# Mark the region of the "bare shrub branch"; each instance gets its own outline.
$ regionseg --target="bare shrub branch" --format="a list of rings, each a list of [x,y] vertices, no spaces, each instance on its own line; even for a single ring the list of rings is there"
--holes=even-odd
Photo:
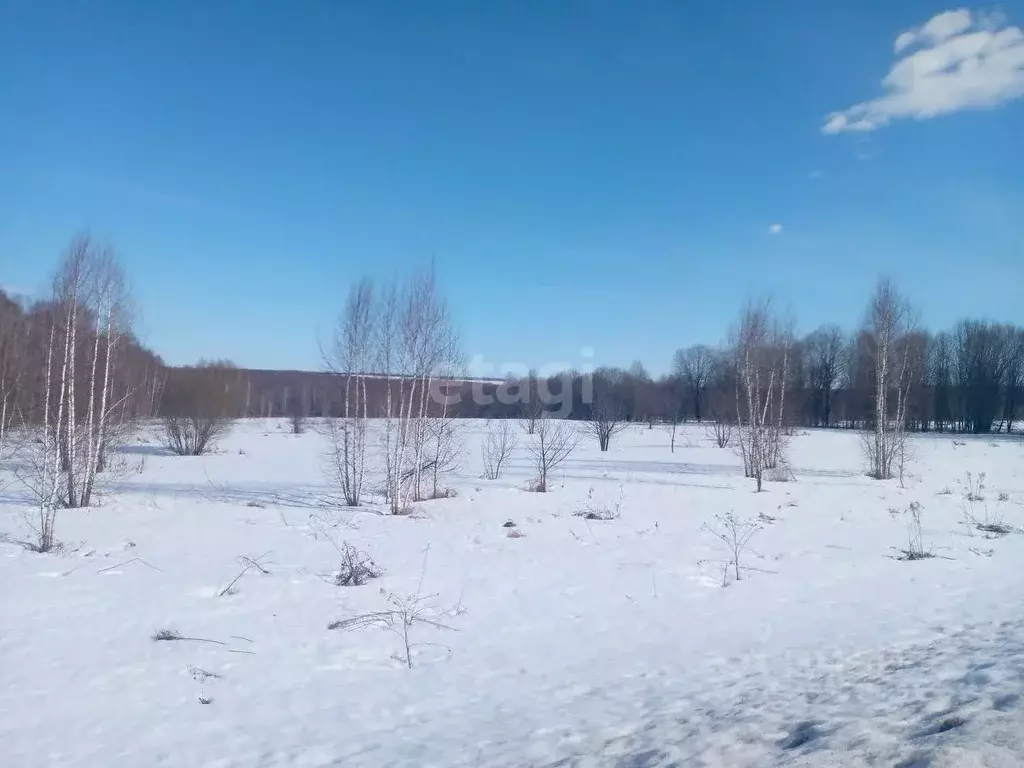
[[[178,630],[171,628],[165,628],[154,633],[151,638],[154,642],[165,641],[182,641],[201,642],[220,645],[227,645],[223,641],[182,635]]]
[[[237,559],[243,567],[236,577],[223,589],[218,593],[218,597],[229,595],[237,594],[236,584],[250,571],[257,571],[262,575],[269,575],[269,571],[264,566],[262,562],[270,553],[268,552],[255,558],[247,556],[241,556]]]

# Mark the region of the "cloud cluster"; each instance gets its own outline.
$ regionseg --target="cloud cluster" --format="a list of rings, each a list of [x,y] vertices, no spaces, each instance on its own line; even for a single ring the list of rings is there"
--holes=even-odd
[[[925,119],[968,109],[993,107],[1024,96],[1024,31],[1001,20],[962,9],[939,14],[918,28],[903,32],[895,41],[896,62],[884,79],[882,96],[829,115],[822,129],[825,134],[871,131],[885,126],[895,120],[908,118]]]

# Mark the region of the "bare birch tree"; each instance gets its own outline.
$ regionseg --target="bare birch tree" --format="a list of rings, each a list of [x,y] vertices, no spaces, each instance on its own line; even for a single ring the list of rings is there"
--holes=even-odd
[[[424,471],[431,471],[432,465],[426,457],[428,438],[424,420],[430,415],[435,379],[461,366],[458,342],[448,307],[438,288],[435,271],[432,264],[429,269],[415,274],[407,283],[389,285],[378,305],[376,328],[376,358],[385,378],[385,396],[383,428],[381,437],[385,468],[385,492],[392,514],[404,512],[410,500],[414,500],[422,487]]]
[[[869,473],[877,479],[887,479],[893,476],[894,461],[903,466],[906,455],[906,427],[907,403],[910,387],[919,371],[915,370],[915,361],[911,351],[911,336],[914,326],[911,307],[889,279],[881,279],[878,284],[868,309],[866,327],[874,353],[874,430],[872,435],[865,437],[865,451],[870,465]]]
[[[344,379],[342,416],[340,420],[330,419],[329,428],[331,465],[348,506],[360,506],[366,473],[366,446],[369,412],[366,374],[372,373],[376,311],[372,282],[365,278],[351,289],[340,323],[335,335],[334,347],[329,363],[331,370]]]
[[[130,305],[123,272],[110,249],[96,244],[86,236],[79,236],[71,243],[53,281],[52,345],[47,354],[47,378],[52,383],[45,389],[48,428],[57,454],[58,475],[54,492],[56,503],[71,508],[90,506],[98,470],[102,468],[114,437],[122,434],[131,390],[114,394],[114,371],[120,346],[130,330]]]
[[[749,303],[742,315],[734,346],[736,373],[736,398],[739,447],[744,464],[745,476],[755,479],[758,493],[761,489],[765,470],[777,467],[784,459],[784,434],[785,392],[788,374],[790,334],[772,317],[770,303],[766,300],[758,303]]]
[[[463,432],[463,425],[454,415],[452,405],[447,398],[440,398],[440,412],[437,417],[424,419],[425,424],[427,457],[431,485],[430,498],[440,498],[450,495],[450,490],[443,485],[445,479],[460,469],[464,457]],[[422,491],[417,496],[422,497]]]
[[[511,419],[499,419],[489,422],[482,447],[482,454],[486,479],[496,480],[500,478],[503,468],[518,444],[518,438]]]
[[[530,369],[526,379],[520,381],[520,413],[526,433],[530,435],[534,434],[538,420],[543,418],[545,405],[540,390],[540,380],[536,369]]]
[[[51,551],[57,543],[56,536],[56,522],[59,509],[60,467],[60,432],[62,420],[55,413],[51,414],[52,401],[50,394],[54,379],[54,360],[57,341],[56,320],[51,324],[46,357],[44,380],[44,398],[41,437],[32,443],[38,448],[29,455],[29,474],[23,479],[36,496],[37,508],[35,518],[28,521],[35,537],[33,544],[36,551],[43,553]]]
[[[537,492],[547,492],[550,474],[568,458],[580,442],[580,433],[574,423],[564,419],[545,417],[538,420],[535,427],[534,439],[527,444],[527,451],[532,459],[536,473],[534,488]]]
[[[98,246],[86,235],[74,238],[55,273],[46,317],[48,326],[38,402],[41,414],[25,416],[25,423],[38,433],[28,444],[27,458],[19,474],[38,503],[38,515],[31,524],[38,551],[47,551],[55,546],[55,525],[58,509],[86,507],[92,502],[97,479],[114,438],[122,434],[128,414],[127,404],[133,394],[131,390],[115,391],[115,372],[121,346],[130,333],[131,310],[124,275],[110,248]]]

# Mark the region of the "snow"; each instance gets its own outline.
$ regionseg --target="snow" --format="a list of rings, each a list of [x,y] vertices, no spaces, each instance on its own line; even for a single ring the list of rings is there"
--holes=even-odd
[[[467,422],[465,468],[451,483],[457,496],[417,504],[412,517],[388,517],[377,504],[356,512],[324,505],[338,493],[323,473],[325,439],[315,432],[292,436],[283,421],[239,422],[213,455],[193,459],[165,455],[151,435],[124,449],[130,468],[93,509],[61,512],[56,529],[66,551],[41,556],[18,546],[29,501],[9,475],[0,502],[0,652],[0,743],[11,766],[756,766],[1009,766],[1024,763],[1024,534],[987,539],[962,524],[964,474],[986,472],[985,502],[1014,526],[1024,526],[1024,447],[1017,439],[917,436],[907,486],[865,478],[858,434],[840,431],[800,432],[789,444],[795,478],[755,494],[732,450],[717,448],[698,425],[681,428],[672,454],[666,430],[632,426],[603,455],[590,437],[557,472],[548,495],[525,491],[531,474],[523,437],[504,477],[481,481],[484,422]],[[381,628],[328,631],[330,621],[389,608],[381,591],[419,595],[450,630],[413,625],[413,669],[406,668],[401,638]],[[742,580],[721,587],[726,551],[701,525],[730,510],[745,518],[774,517],[753,540]],[[367,551],[385,572],[361,588],[334,586],[338,554],[324,534]],[[921,503],[925,540],[938,557],[909,563],[894,558],[907,539],[905,507]],[[217,596],[242,571],[239,556],[260,557],[270,574],[248,571],[229,595]],[[617,520],[589,520],[573,515],[589,504],[622,509]],[[151,640],[161,628],[216,642]],[[508,538],[510,518],[524,536]]]

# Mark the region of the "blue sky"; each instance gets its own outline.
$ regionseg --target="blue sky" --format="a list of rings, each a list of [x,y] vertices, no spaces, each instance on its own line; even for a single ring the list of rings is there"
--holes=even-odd
[[[602,2],[595,0],[544,2],[136,2],[0,0],[0,284],[40,292],[64,244],[82,228],[113,243],[127,268],[141,310],[140,335],[172,364],[215,356],[253,367],[319,367],[318,338],[327,338],[350,283],[365,274],[387,279],[435,257],[469,355],[493,364],[580,363],[580,349],[592,348],[594,362],[627,365],[634,357],[663,372],[677,346],[721,340],[746,296],[770,291],[806,331],[825,321],[855,325],[880,272],[894,276],[933,328],[967,315],[1024,323],[1024,64],[1019,59],[1024,0],[934,18],[958,7],[928,2]]]

